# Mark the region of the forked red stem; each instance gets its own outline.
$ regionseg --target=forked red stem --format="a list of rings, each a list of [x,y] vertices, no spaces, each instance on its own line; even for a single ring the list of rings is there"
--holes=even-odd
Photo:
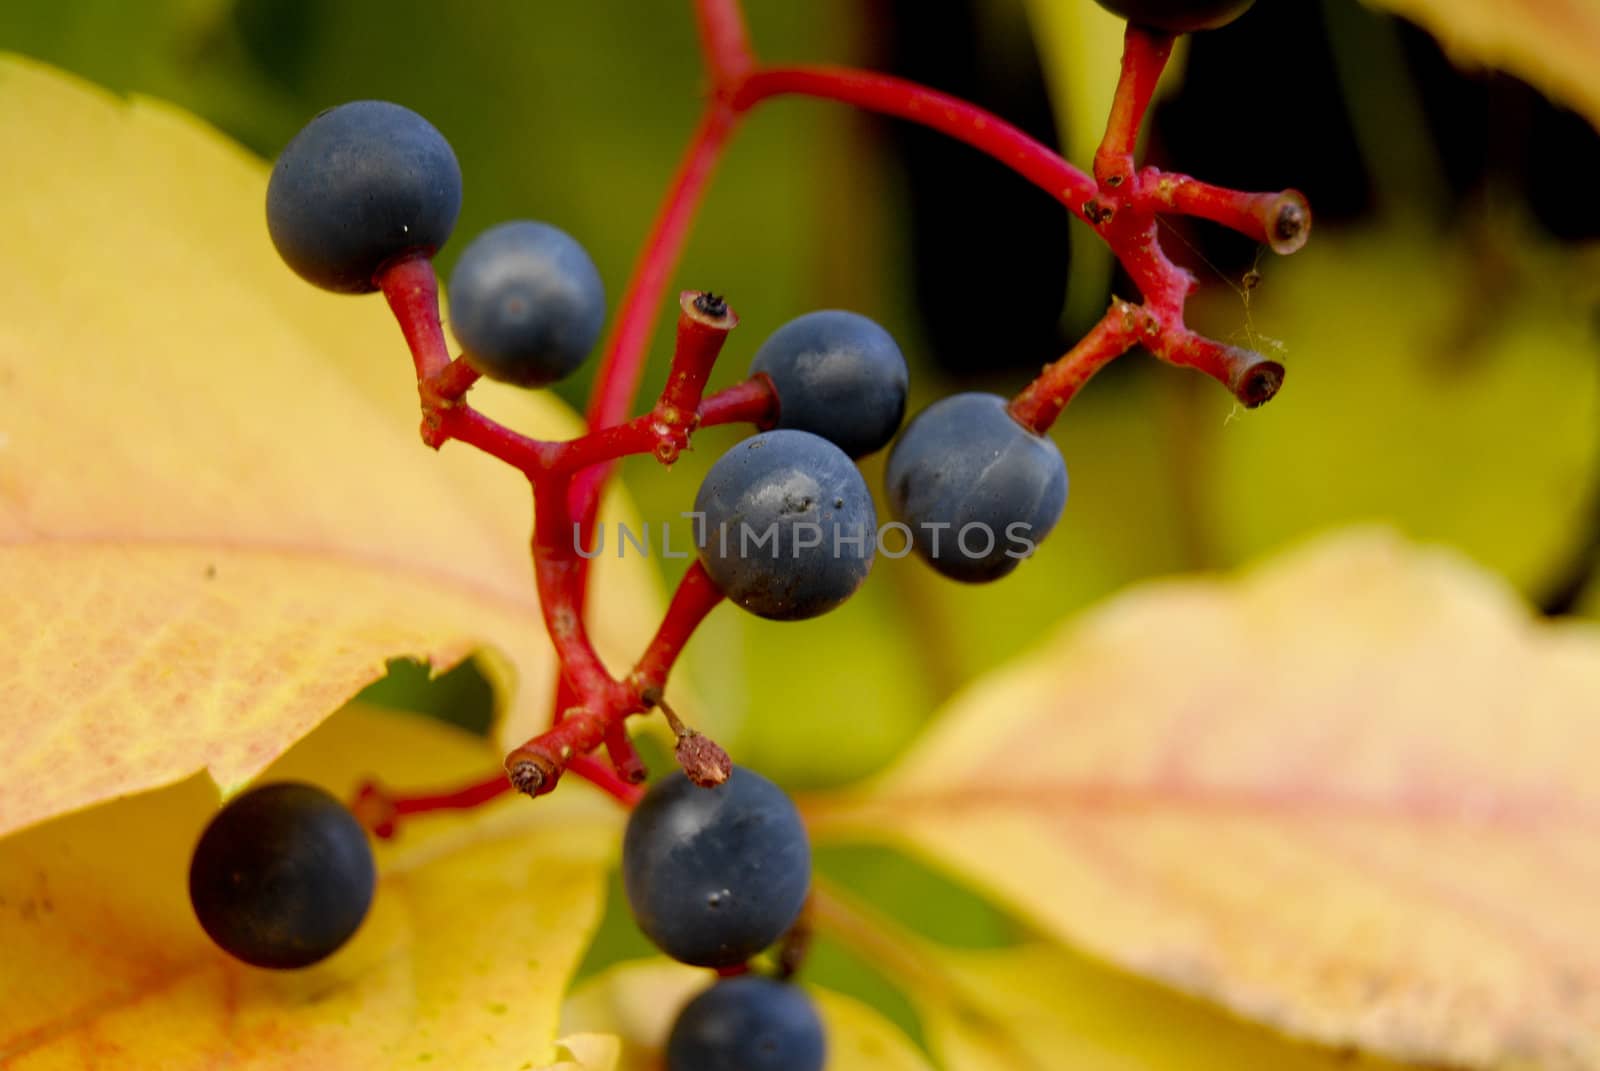
[[[523,472],[535,496],[534,565],[543,616],[562,669],[552,727],[511,752],[506,763],[512,784],[530,794],[548,792],[568,769],[628,805],[638,798],[641,769],[623,728],[624,720],[660,702],[669,672],[696,628],[722,598],[697,562],[685,576],[653,641],[626,680],[616,679],[599,658],[584,627],[589,559],[578,550],[591,544],[601,492],[619,458],[647,452],[670,464],[700,426],[737,422],[769,427],[778,412],[772,385],[762,375],[706,398],[704,388],[733,317],[693,292],[684,296],[669,382],[651,412],[629,419],[663,298],[716,165],[741,117],[767,99],[788,94],[837,101],[941,131],[1002,162],[1059,201],[1105,240],[1142,294],[1142,304],[1119,299],[1089,334],[1017,395],[1009,408],[1019,422],[1042,435],[1086,382],[1108,362],[1137,344],[1175,365],[1194,368],[1223,382],[1245,405],[1260,405],[1277,391],[1284,369],[1259,355],[1195,335],[1184,324],[1184,305],[1196,281],[1167,257],[1159,242],[1159,215],[1193,215],[1217,222],[1288,254],[1303,245],[1310,230],[1310,209],[1298,192],[1244,193],[1135,165],[1137,135],[1173,45],[1171,37],[1130,26],[1115,99],[1091,177],[1011,124],[965,101],[889,75],[835,67],[760,67],[751,48],[738,0],[693,0],[697,29],[711,85],[707,105],[634,268],[603,355],[583,437],[559,444],[524,437],[479,414],[462,398],[478,376],[463,360],[450,361],[440,321],[436,279],[425,259],[390,265],[379,280],[413,355],[423,412],[423,439],[434,448],[453,438],[476,447]],[[504,792],[503,779],[430,796],[369,796],[365,804],[384,821],[431,810],[474,805]],[[614,765],[590,757],[603,743]]]

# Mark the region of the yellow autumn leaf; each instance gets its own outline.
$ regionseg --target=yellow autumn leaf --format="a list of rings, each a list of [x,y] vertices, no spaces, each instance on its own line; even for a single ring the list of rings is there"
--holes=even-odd
[[[522,739],[544,714],[554,680],[554,657],[541,627],[527,552],[531,499],[521,477],[457,444],[433,455],[417,441],[418,410],[409,357],[381,297],[355,299],[316,292],[278,262],[263,225],[266,167],[186,115],[149,100],[123,101],[25,60],[0,58],[0,136],[7,148],[0,180],[0,308],[0,605],[1,752],[0,834],[106,799],[174,782],[202,769],[231,791],[404,654],[447,667],[477,648],[493,648],[500,683],[516,697],[501,736]],[[647,562],[597,562],[597,642],[620,666],[644,648],[660,600]],[[511,397],[488,390],[488,403],[530,434],[569,435],[578,422],[550,395]]]
[[[1600,4],[1593,0],[1365,0],[1369,5],[1412,19],[1437,38],[1456,62],[1469,67],[1488,67],[1508,71],[1560,101],[1584,113],[1592,123],[1600,125]]]
[[[617,808],[595,793],[568,789],[533,806],[514,798],[476,813],[413,819],[394,842],[377,846],[380,881],[370,915],[351,943],[324,963],[297,973],[262,971],[240,965],[212,946],[195,921],[187,896],[188,855],[218,803],[218,791],[202,773],[182,782],[51,821],[0,842],[0,1066],[9,1071],[93,1068],[304,1068],[324,1071],[411,1066],[511,1070],[562,1059],[554,1041],[563,991],[596,923],[620,830]],[[478,775],[497,757],[486,741],[426,719],[353,707],[337,713],[270,767],[266,777],[310,780],[346,796],[361,778],[375,773],[397,784],[436,784]],[[568,1044],[567,1058],[585,1068],[605,1066],[601,1047]]]
[[[616,1071],[659,1071],[659,1055],[680,1008],[715,978],[709,973],[659,959],[620,963],[578,986],[567,1002],[562,1019],[565,1029],[601,1032],[621,1038],[622,1052]],[[827,1071],[931,1071],[925,1058],[897,1029],[869,1007],[853,999],[831,991],[809,988],[822,1019],[827,1041]]]
[[[539,1071],[616,1071],[621,1054],[620,1039],[610,1035],[590,1034],[577,1034],[557,1041],[556,1045],[558,1061]]]
[[[1402,1066],[1296,1042],[1233,1017],[1219,1008],[1110,967],[1057,944],[1037,943],[981,949],[947,947],[911,934],[888,917],[828,887],[818,899],[816,917],[819,929],[849,944],[895,982],[915,1006],[929,1044],[945,1071],[1056,1071],[1231,1071],[1260,1068],[1275,1071],[1335,1071],[1352,1067],[1385,1068]]]
[[[852,796],[807,801],[815,835],[885,837],[961,874],[1066,943],[1296,1036],[1416,1062],[1468,1067],[1595,1068],[1600,1059],[1600,787],[1592,773],[1600,742],[1600,631],[1591,624],[1538,624],[1505,584],[1445,551],[1419,550],[1382,531],[1327,538],[1232,581],[1173,582],[1131,591],[1048,642],[1038,653],[958,698],[921,745],[880,780]]]

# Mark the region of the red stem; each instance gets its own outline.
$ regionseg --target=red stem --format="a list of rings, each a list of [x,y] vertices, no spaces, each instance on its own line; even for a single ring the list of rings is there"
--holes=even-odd
[[[417,256],[397,261],[386,268],[377,276],[377,281],[401,329],[412,355],[419,386],[446,367],[450,360],[439,314],[437,278],[431,261],[425,257]]]
[[[462,357],[459,357],[429,377],[425,384],[435,397],[444,402],[453,402],[459,399],[481,378],[481,374]]]
[[[601,364],[587,416],[590,429],[605,428],[623,421],[630,409],[642,375],[645,357],[666,285],[686,243],[690,225],[737,118],[731,107],[713,102],[699,125],[671,186],[624,295],[614,331]],[[613,467],[609,463],[586,472],[575,482],[573,500],[576,513],[587,525],[598,503],[600,490]]]
[[[569,442],[541,444],[540,468],[552,475],[569,473],[612,462],[621,458],[655,451],[659,441],[658,418],[653,411],[624,423],[586,434]],[[750,423],[760,427],[769,426],[776,415],[776,397],[769,379],[762,374],[753,379],[727,388],[705,399],[697,409],[696,427],[707,427],[733,423]]]
[[[586,780],[609,795],[626,808],[630,809],[635,806],[644,793],[642,786],[624,781],[611,769],[590,756],[579,754],[570,759],[567,764],[567,769]]]
[[[463,403],[446,408],[438,413],[437,429],[445,439],[454,439],[473,446],[519,470],[531,481],[538,477],[551,444],[526,437],[503,426]]]
[[[566,679],[585,706],[592,702],[604,707],[624,706],[632,697],[623,695],[621,685],[607,672],[589,638],[579,605],[581,593],[574,579],[580,570],[583,560],[577,552],[577,531],[568,507],[565,480],[546,476],[535,482],[535,516],[533,551],[536,579],[544,621]]]
[[[657,633],[639,661],[630,678],[641,695],[648,700],[657,699],[671,669],[692,635],[705,618],[723,599],[723,595],[714,585],[697,559],[682,578]]]
[[[739,0],[696,0],[694,7],[702,52],[716,89],[736,86],[755,65],[755,57],[750,45]]]
[[[1093,175],[1102,186],[1115,189],[1133,178],[1133,161],[1140,129],[1174,44],[1175,37],[1129,24],[1125,33],[1121,72],[1105,134],[1095,156]]]
[[[604,742],[613,769],[624,782],[631,784],[640,784],[646,779],[648,772],[642,760],[633,746],[623,721],[619,720],[612,724],[605,735]]]
[[[437,281],[427,260],[402,260],[378,279],[412,351],[424,414],[423,439],[433,446],[456,437],[518,468],[531,482],[535,496],[534,563],[542,613],[561,665],[556,724],[506,757],[511,784],[534,796],[550,790],[569,768],[628,805],[637,800],[643,771],[624,729],[625,718],[660,702],[667,675],[698,625],[722,597],[697,561],[685,575],[654,638],[625,684],[609,675],[583,626],[589,568],[578,547],[591,545],[600,490],[619,458],[649,451],[670,463],[698,426],[739,421],[767,427],[776,419],[777,403],[770,381],[761,375],[706,399],[704,389],[733,317],[685,294],[672,370],[653,411],[628,421],[664,293],[719,158],[742,114],[771,97],[792,94],[839,101],[936,129],[999,160],[1056,198],[1106,240],[1145,297],[1142,307],[1119,300],[1088,336],[1014,398],[1010,411],[1023,424],[1041,435],[1094,372],[1139,341],[1170,363],[1194,367],[1224,382],[1249,406],[1276,392],[1283,368],[1257,355],[1195,335],[1183,326],[1183,306],[1195,280],[1166,256],[1158,241],[1157,214],[1175,212],[1210,218],[1290,253],[1304,243],[1311,217],[1298,193],[1246,194],[1151,170],[1134,171],[1136,137],[1174,42],[1167,36],[1132,28],[1126,34],[1121,78],[1092,178],[1007,122],[958,98],[890,76],[829,66],[757,69],[738,0],[693,0],[701,46],[713,82],[711,98],[661,207],[623,298],[588,410],[589,433],[567,443],[540,442],[507,430],[460,401],[479,376],[464,360],[450,361],[438,313]],[[506,790],[498,778],[439,795],[357,800],[389,825],[402,814],[477,804]],[[589,755],[604,742],[615,770]],[[720,750],[679,724],[680,741],[696,741]]]
[[[1011,402],[1009,411],[1019,423],[1040,435],[1046,433],[1076,392],[1101,368],[1135,344],[1142,332],[1156,327],[1155,320],[1141,309],[1125,301],[1117,300],[1106,314],[1086,336],[1065,355],[1051,365]]]
[[[1164,173],[1152,167],[1141,172],[1137,204],[1153,212],[1169,212],[1208,219],[1270,246],[1281,255],[1288,255],[1303,247],[1309,236],[1311,221],[1309,206],[1304,196],[1295,190],[1261,193],[1236,191],[1204,183],[1185,175]]]
[[[851,69],[819,66],[762,69],[748,77],[734,99],[734,108],[743,113],[771,96],[798,95],[838,101],[933,128],[994,157],[1051,195],[1086,222],[1085,206],[1098,192],[1093,179],[1044,145],[996,115],[960,99],[896,77]]]

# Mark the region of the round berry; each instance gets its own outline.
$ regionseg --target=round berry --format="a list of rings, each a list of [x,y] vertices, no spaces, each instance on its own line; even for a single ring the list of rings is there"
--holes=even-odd
[[[585,249],[567,233],[543,222],[517,221],[498,225],[476,238],[463,252],[451,276],[448,294],[451,323],[468,362],[487,377],[525,387],[539,387],[566,377],[579,366],[596,343],[604,325],[606,305],[603,281]]]
[[[1100,6],[1132,23],[1169,33],[1184,33],[1218,28],[1232,22],[1247,11],[1255,0],[1097,0]]]
[[[262,968],[299,968],[321,961],[342,946],[357,930],[371,904],[376,878],[374,859],[364,829],[343,805],[323,789],[304,783],[282,782],[251,789],[227,803],[204,830],[193,855],[189,877],[190,898],[199,923],[212,940],[233,957]]]
[[[822,1071],[827,1053],[823,1026],[811,999],[797,986],[757,975],[747,974],[718,981],[689,1002],[677,1016],[666,1046],[666,1071]]]
[[[964,582],[988,582],[1010,573],[1057,524],[1067,497],[1068,481],[1064,462],[1054,442],[1023,427],[1009,414],[1005,399],[985,393],[963,393],[938,401],[913,419],[890,453],[886,475],[888,497],[896,518],[910,528],[912,545],[942,575]]]
[[[841,605],[864,582],[874,559],[877,518],[868,488],[854,464],[836,445],[808,432],[782,429],[758,434],[735,445],[714,464],[700,488],[695,503],[699,557],[710,578],[731,601],[760,616],[780,620],[798,620],[817,616]]]
[[[810,887],[810,848],[801,818],[787,795],[773,783],[746,768],[735,766],[726,782],[711,788],[698,787],[679,771],[654,784],[630,815],[624,837],[621,868],[629,904],[640,928],[665,954],[691,965],[712,967],[737,966],[771,944],[793,924]]]
[[[334,292],[361,293],[378,289],[375,277],[386,264],[410,253],[430,256],[448,240],[459,212],[462,193],[461,172],[450,145],[430,123],[407,108],[383,101],[356,101],[325,110],[310,121],[285,148],[274,165],[267,191],[267,223],[272,240],[284,262],[309,282]]]
[[[808,431],[831,441],[852,458],[861,458],[886,446],[902,423],[909,377],[905,360],[893,337],[873,320],[845,310],[822,310],[801,316],[780,327],[759,347],[749,371],[771,377],[779,399],[778,427]]]

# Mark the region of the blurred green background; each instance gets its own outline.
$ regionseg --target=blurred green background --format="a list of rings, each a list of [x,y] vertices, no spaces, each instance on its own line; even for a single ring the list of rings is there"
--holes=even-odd
[[[1150,162],[1244,189],[1302,188],[1318,214],[1311,246],[1287,261],[1204,225],[1172,224],[1168,248],[1203,280],[1190,321],[1209,334],[1273,354],[1289,367],[1285,390],[1268,408],[1246,415],[1213,383],[1133,354],[1093,382],[1056,429],[1073,485],[1062,526],[1015,578],[983,589],[955,586],[910,559],[879,561],[868,587],[836,614],[782,626],[721,609],[690,648],[695,717],[748,763],[795,787],[843,783],[883,767],[950,695],[1096,599],[1151,576],[1231,566],[1329,525],[1377,519],[1466,550],[1552,614],[1600,609],[1594,571],[1600,528],[1599,198],[1600,140],[1590,125],[1506,75],[1456,70],[1426,33],[1348,0],[1264,1],[1233,27],[1192,41],[1167,87],[1150,129]],[[583,240],[616,298],[697,115],[703,85],[687,0],[577,4],[524,0],[143,0],[9,0],[0,7],[0,48],[37,56],[111,88],[173,100],[269,159],[316,110],[351,98],[386,97],[421,111],[453,141],[466,179],[464,214],[442,266],[477,232],[508,217],[544,218]],[[742,319],[713,385],[737,381],[763,337],[794,316],[821,307],[847,307],[878,318],[900,341],[913,367],[913,409],[959,388],[1013,392],[1071,343],[1114,292],[1136,296],[1055,202],[964,147],[829,104],[784,99],[765,106],[740,131],[718,174],[674,285],[724,291]],[[1115,68],[1116,26],[1087,0],[751,0],[751,34],[766,60],[846,62],[892,70],[978,101],[1079,157],[1094,143]],[[984,945],[1014,940],[1016,927],[962,891],[887,852],[830,850],[821,867],[913,927],[948,942]],[[740,433],[714,428],[670,471],[634,458],[624,475],[648,521],[676,520],[706,468]],[[482,726],[492,706],[486,683],[469,668],[429,683],[421,668],[400,666],[372,697]],[[823,943],[816,972],[917,1027],[908,1005],[844,951]],[[587,969],[646,949],[622,913],[611,911]],[[659,389],[670,352],[670,317],[656,333],[644,394]],[[558,389],[581,407],[592,367]],[[864,463],[870,484],[881,484],[881,456]],[[657,558],[670,583],[686,563]]]

